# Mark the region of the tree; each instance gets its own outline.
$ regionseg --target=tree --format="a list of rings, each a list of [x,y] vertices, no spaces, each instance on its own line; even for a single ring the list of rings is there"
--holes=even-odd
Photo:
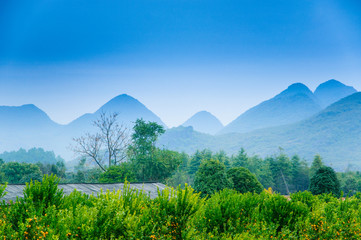
[[[310,186],[310,191],[314,194],[316,195],[326,193],[331,193],[338,197],[340,196],[340,183],[334,170],[330,167],[325,166],[318,169],[315,174],[311,179]]]
[[[155,174],[157,170],[161,167],[162,163],[157,161],[156,154],[159,154],[158,150],[155,145],[155,143],[160,135],[164,133],[165,131],[163,127],[155,122],[146,122],[142,119],[137,119],[133,128],[132,143],[129,148],[130,159],[134,165],[134,166],[137,171],[137,178],[142,181],[156,180]]]
[[[283,153],[281,152],[278,156],[272,157],[267,158],[266,161],[268,162],[270,170],[271,170],[273,180],[275,185],[274,186],[275,191],[282,193],[280,194],[285,194],[289,195],[290,194],[289,187],[291,176],[291,170],[292,166],[290,161],[288,157]]]
[[[195,174],[197,172],[200,165],[203,160],[210,160],[212,157],[212,153],[210,150],[206,149],[202,151],[197,150],[193,155],[190,160],[188,172],[191,175]]]
[[[227,169],[229,169],[231,167],[231,163],[230,159],[227,155],[225,151],[222,150],[213,155],[213,158],[220,161],[220,162],[224,163]]]
[[[309,169],[306,162],[300,160],[299,156],[296,155],[292,157],[291,162],[292,166],[291,173],[291,185],[290,187],[292,192],[303,191],[307,190],[309,186],[310,181],[309,176]]]
[[[350,196],[354,195],[357,191],[358,185],[357,187],[357,182],[354,176],[347,176],[342,187],[342,191],[346,194],[350,195]]]
[[[311,165],[310,172],[310,177],[314,176],[314,175],[317,171],[317,170],[323,166],[325,165],[323,164],[321,156],[317,154],[318,155],[315,155],[314,159]]]
[[[203,160],[198,170],[195,175],[194,184],[194,188],[197,192],[201,192],[201,195],[204,196],[210,195],[225,188],[232,188],[233,186],[231,180],[228,178],[225,165],[218,160],[210,159],[212,160]]]
[[[263,187],[254,174],[251,173],[248,169],[241,167],[234,167],[230,169],[227,172],[228,177],[232,180],[233,186],[234,189],[242,193],[251,192],[259,193],[263,191]]]
[[[247,167],[248,157],[246,153],[244,148],[241,148],[241,149],[236,156],[232,157],[233,165],[235,167]]]
[[[0,172],[3,173],[3,180],[10,183],[17,184],[22,184],[31,180],[36,180],[41,181],[42,177],[42,174],[40,168],[36,164],[24,163],[13,162],[9,162],[1,165]]]
[[[123,162],[118,165],[109,167],[106,172],[101,173],[99,178],[99,182],[104,183],[112,183],[123,182],[126,180],[132,182],[136,181],[136,178],[133,170],[131,164],[127,162]]]
[[[104,171],[106,171],[106,164],[108,167],[118,164],[126,159],[127,150],[129,145],[129,138],[128,129],[123,125],[118,123],[117,119],[118,113],[108,114],[102,112],[97,120],[94,121],[93,124],[99,132],[93,133],[87,133],[83,136],[73,139],[77,145],[73,149],[74,152],[83,156],[89,157],[91,159]]]

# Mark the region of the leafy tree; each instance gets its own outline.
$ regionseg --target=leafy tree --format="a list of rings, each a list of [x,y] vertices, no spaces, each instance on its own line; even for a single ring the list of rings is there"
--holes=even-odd
[[[0,168],[0,172],[3,173],[3,180],[10,183],[17,184],[28,182],[31,180],[36,180],[41,181],[42,177],[42,174],[40,168],[36,164],[26,163],[10,162],[8,163],[2,164]]]
[[[255,175],[251,173],[248,169],[241,167],[234,167],[230,169],[227,172],[228,177],[232,180],[233,186],[234,189],[242,193],[251,192],[259,193],[263,190],[263,186],[261,184],[257,179]]]
[[[225,151],[219,151],[219,152],[213,155],[213,159],[219,160],[220,162],[224,163],[227,169],[231,167],[231,161],[229,157],[227,155]]]
[[[42,173],[42,174],[51,175],[55,175],[60,178],[65,178],[66,176],[65,172],[66,170],[66,169],[64,161],[59,161],[55,164],[50,164],[46,163],[44,164],[39,162],[35,164],[38,165]]]
[[[160,181],[162,182],[167,178],[171,177],[174,172],[178,168],[182,161],[182,154],[178,153],[178,152],[165,149],[156,149],[154,156],[153,163],[153,167],[150,172],[150,174],[148,178],[150,181]]]
[[[228,178],[225,165],[218,160],[210,159],[212,160],[203,160],[198,170],[195,175],[194,184],[194,188],[197,192],[201,192],[202,197],[209,195],[226,188],[233,188],[232,181]]]
[[[268,163],[272,174],[272,178],[274,181],[274,190],[281,193],[282,194],[290,194],[289,186],[291,182],[291,177],[292,167],[291,163],[289,159],[285,154],[281,153],[280,155],[272,157],[267,158],[266,160]]]
[[[212,153],[210,150],[206,149],[202,151],[197,150],[191,158],[190,162],[189,167],[188,173],[191,175],[195,174],[197,172],[200,165],[203,160],[210,160],[212,157]]]
[[[310,184],[310,191],[314,194],[316,195],[326,193],[331,193],[338,197],[340,196],[340,183],[334,170],[330,167],[325,166],[318,169],[315,174],[311,179]]]
[[[137,179],[141,181],[161,181],[170,176],[177,168],[181,162],[181,154],[168,150],[161,150],[155,146],[155,144],[159,136],[165,132],[164,127],[154,122],[146,122],[142,119],[137,119],[133,128],[134,133],[132,135],[132,143],[129,150],[130,159],[136,171]]]
[[[125,162],[118,165],[109,167],[106,172],[101,173],[99,178],[99,182],[104,183],[112,183],[123,182],[126,180],[132,182],[136,181],[136,178],[134,172],[130,163],[126,162]]]
[[[246,153],[244,148],[241,148],[241,149],[236,156],[232,157],[233,166],[236,167],[245,167],[247,168],[248,161],[248,157]]]
[[[350,196],[354,195],[357,191],[358,186],[356,178],[352,176],[348,176],[345,180],[342,187],[342,191],[346,194],[350,195]]]
[[[37,163],[39,162],[43,164],[55,164],[60,161],[65,161],[60,156],[56,156],[53,151],[46,151],[42,148],[32,148],[28,150],[26,150],[22,148],[21,148],[17,151],[13,151],[7,152],[5,151],[4,153],[0,154],[0,158],[4,159],[6,163],[7,162],[16,162],[33,163]]]
[[[291,162],[291,188],[290,186],[292,192],[303,191],[307,190],[309,186],[310,181],[309,178],[309,169],[306,162],[300,160],[299,156],[296,155],[292,157]]]

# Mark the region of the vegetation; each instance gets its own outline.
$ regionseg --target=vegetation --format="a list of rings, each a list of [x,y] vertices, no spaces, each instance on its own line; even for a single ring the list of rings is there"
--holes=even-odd
[[[234,189],[239,192],[242,193],[250,192],[261,193],[264,188],[261,184],[257,179],[254,174],[251,173],[248,169],[241,167],[235,167],[228,170],[227,174],[230,178],[232,182],[233,186]]]
[[[11,239],[157,239],[342,239],[357,239],[361,237],[360,223],[361,204],[361,172],[347,171],[336,174],[333,169],[324,165],[321,156],[316,155],[310,167],[305,161],[296,155],[289,157],[281,148],[279,153],[265,158],[248,155],[244,149],[231,156],[222,151],[214,153],[206,149],[190,155],[157,147],[156,143],[159,136],[164,133],[163,127],[154,122],[146,122],[139,118],[134,126],[133,133],[124,158],[111,156],[107,164],[101,166],[92,159],[83,158],[72,172],[67,172],[63,161],[51,162],[37,162],[34,158],[31,163],[7,162],[0,160],[0,180],[4,183],[21,183],[28,182],[24,190],[24,197],[10,203],[0,202],[0,238]],[[96,196],[89,196],[76,191],[67,196],[56,186],[60,182],[69,182],[112,183],[125,181],[157,181],[165,183],[171,187],[159,192],[157,198],[150,199],[149,194],[131,189],[127,183],[122,191],[101,193]],[[0,186],[0,199],[6,194],[5,185]],[[346,199],[342,201],[341,190],[345,192]],[[108,152],[99,148],[99,154]],[[283,195],[290,195],[288,199]]]
[[[338,197],[339,197],[341,193],[340,184],[335,172],[331,167],[322,167],[317,170],[315,174],[311,179],[310,187],[310,191],[314,194],[318,194],[329,193],[333,194]]]
[[[14,161],[22,163],[34,163],[51,164],[55,164],[59,162],[64,162],[64,160],[60,156],[56,156],[53,151],[45,151],[44,149],[40,148],[32,148],[28,150],[26,150],[22,148],[21,148],[17,151],[12,151],[8,152],[6,151],[1,154],[0,155],[0,159],[3,159],[5,163],[6,162],[14,162]]]
[[[329,194],[313,195],[308,191],[291,194],[289,201],[285,197],[268,190],[263,190],[260,194],[250,193],[240,193],[234,190],[226,189],[217,192],[205,199],[187,185],[183,189],[179,187],[175,189],[169,188],[159,192],[155,199],[150,199],[146,193],[131,189],[127,183],[122,191],[105,192],[96,196],[88,196],[77,191],[73,192],[69,195],[64,195],[61,189],[56,188],[59,181],[55,176],[44,176],[42,182],[33,181],[26,185],[24,192],[24,197],[8,204],[4,202],[0,203],[0,238],[9,239],[162,239],[313,239],[359,239],[361,235],[361,230],[359,226],[361,222],[361,196],[357,194],[344,200]],[[3,194],[4,187],[0,186],[0,198]]]
[[[232,182],[227,175],[226,168],[224,164],[218,160],[207,160],[202,162],[195,176],[194,183],[194,187],[197,192],[201,192],[202,196],[210,195],[216,192],[225,188],[232,188],[233,186]]]
[[[126,157],[126,153],[129,143],[128,129],[123,125],[118,124],[117,119],[118,113],[108,114],[104,113],[106,112],[101,112],[99,118],[93,121],[93,125],[96,127],[97,131],[96,133],[86,133],[82,136],[77,138],[73,138],[74,143],[75,141],[75,146],[72,147],[74,152],[82,156],[84,156],[90,159],[95,163],[104,171],[106,171],[106,166],[111,167],[112,165],[116,165],[123,161]]]

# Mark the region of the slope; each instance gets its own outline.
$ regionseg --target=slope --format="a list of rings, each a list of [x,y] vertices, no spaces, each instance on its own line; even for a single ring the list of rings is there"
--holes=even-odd
[[[194,130],[200,132],[210,134],[214,134],[221,130],[223,128],[223,124],[213,115],[210,113],[206,111],[200,111],[192,116],[192,117],[182,124],[182,126],[186,127],[188,126],[192,126]]]

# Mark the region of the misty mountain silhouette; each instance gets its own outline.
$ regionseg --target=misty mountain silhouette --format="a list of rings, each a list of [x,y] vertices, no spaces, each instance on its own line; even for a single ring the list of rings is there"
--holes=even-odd
[[[152,112],[136,99],[126,94],[122,94],[112,99],[105,104],[94,113],[87,113],[78,118],[67,125],[60,125],[51,120],[45,113],[34,105],[30,104],[17,107],[0,106],[0,151],[11,150],[16,150],[20,148],[42,147],[48,150],[53,150],[64,158],[71,159],[73,155],[68,146],[73,142],[72,138],[81,136],[86,132],[90,132],[94,130],[93,121],[97,119],[103,111],[105,114],[118,113],[118,122],[131,129],[137,118],[142,118],[146,121],[153,121],[166,127],[159,117]]]
[[[346,86],[346,85],[336,80],[332,79],[328,81],[319,85],[316,89],[314,93],[314,95],[318,98],[319,102],[322,107],[326,107],[339,100],[352,94],[357,92],[357,90],[350,86]]]
[[[166,126],[158,116],[151,111],[143,104],[136,99],[126,94],[122,94],[113,98],[102,106],[94,113],[88,113],[81,116],[67,125],[67,132],[75,134],[80,134],[85,131],[88,131],[93,128],[93,121],[99,117],[101,113],[109,114],[114,113],[118,114],[118,119],[119,123],[124,125],[131,129],[134,123],[138,118],[142,118],[147,121],[156,122],[166,128]]]
[[[303,84],[299,83],[296,83],[291,85],[285,90],[270,100],[265,101],[242,114],[236,119],[222,129],[219,133],[222,134],[234,132],[242,133],[252,131],[258,129],[293,123],[311,116],[315,114],[321,110],[321,106],[318,104],[317,100],[309,88]]]
[[[223,124],[213,115],[210,113],[206,111],[200,111],[195,114],[185,122],[181,125],[185,127],[190,126],[192,126],[194,130],[199,132],[211,134],[215,134],[223,128]]]
[[[191,133],[189,129],[187,135],[180,132],[186,129],[169,129],[160,139],[160,144],[173,150],[182,151],[187,151],[189,149],[202,149],[207,148],[214,151],[223,150],[229,153],[235,153],[243,147],[251,154],[256,154],[264,157],[273,154],[278,153],[279,147],[283,147],[285,154],[298,154],[310,162],[315,154],[320,154],[327,163],[339,170],[344,170],[349,163],[358,166],[361,171],[361,148],[359,147],[361,139],[361,93],[359,92],[342,99],[331,105],[317,114],[305,120],[300,121],[296,123],[282,126],[266,128],[245,133],[232,133],[214,136],[201,135],[196,133]],[[180,140],[176,135],[180,135],[184,137]]]
[[[44,130],[48,130],[51,128],[59,127],[60,125],[51,120],[47,114],[36,106],[32,104],[27,104],[20,106],[0,106],[0,124],[2,133],[13,132],[20,132],[27,131],[36,132]]]

